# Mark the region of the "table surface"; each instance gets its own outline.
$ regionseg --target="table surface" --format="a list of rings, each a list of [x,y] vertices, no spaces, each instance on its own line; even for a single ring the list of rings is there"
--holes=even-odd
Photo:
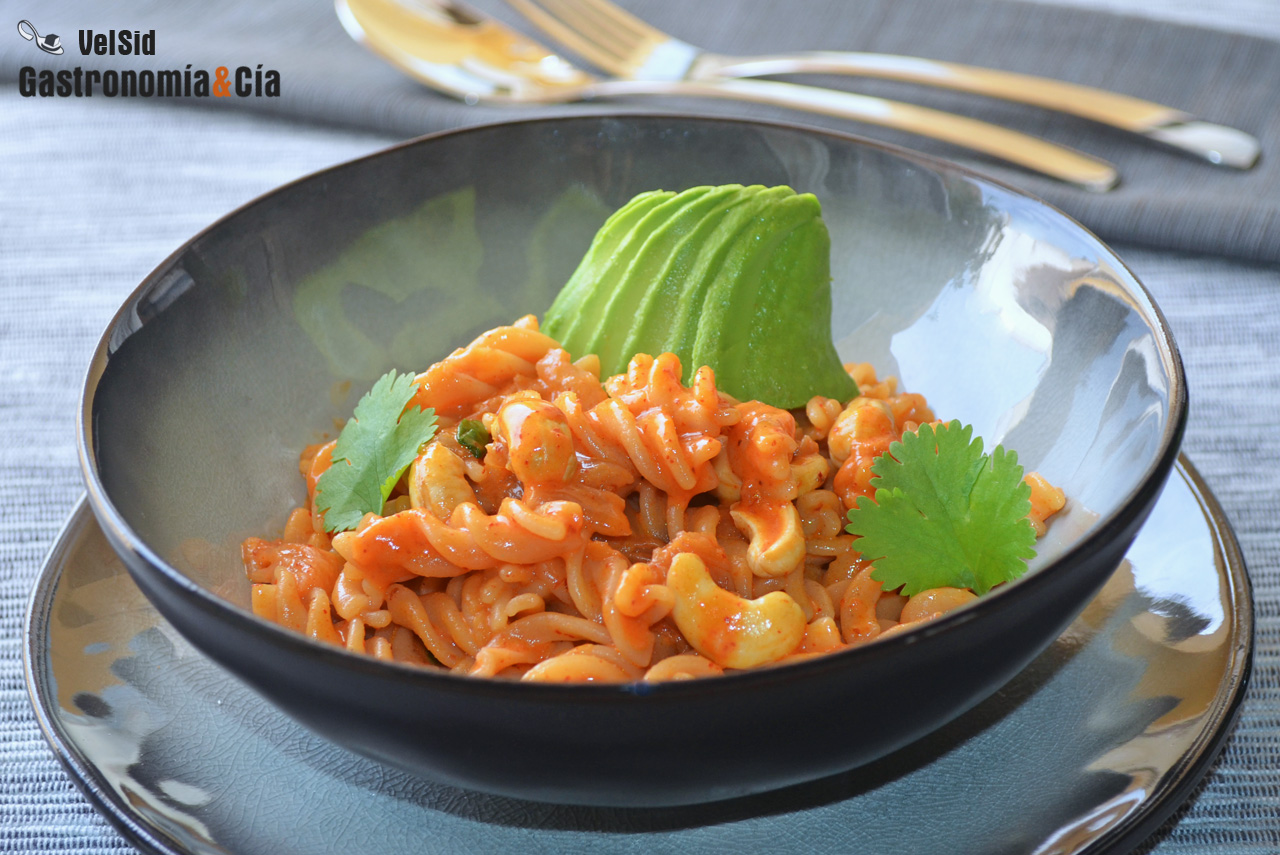
[[[230,209],[292,178],[378,149],[397,139],[222,110],[123,100],[60,99],[54,104],[24,99],[9,85],[0,87],[0,381],[0,852],[119,852],[131,849],[79,794],[42,740],[27,702],[20,666],[22,612],[27,593],[62,523],[83,490],[74,446],[74,416],[84,368],[107,320],[138,281],[180,243]],[[1275,853],[1280,846],[1280,456],[1280,267],[1241,264],[1227,259],[1118,245],[1117,250],[1162,306],[1183,352],[1192,402],[1184,450],[1199,468],[1234,524],[1253,578],[1257,613],[1255,672],[1237,727],[1218,762],[1185,806],[1139,850],[1145,852]],[[1280,39],[1280,4],[1272,0],[1165,0],[1158,10],[1146,0],[1079,0],[1078,5],[1143,14]]]

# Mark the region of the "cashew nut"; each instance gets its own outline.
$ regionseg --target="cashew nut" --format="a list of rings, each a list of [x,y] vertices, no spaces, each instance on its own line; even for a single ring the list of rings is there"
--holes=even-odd
[[[1023,479],[1031,488],[1031,509],[1028,515],[1038,538],[1047,532],[1046,520],[1065,506],[1065,494],[1063,490],[1053,485],[1037,472],[1028,472]]]
[[[903,608],[899,619],[901,623],[911,623],[934,618],[977,599],[976,595],[969,589],[952,587],[939,587],[921,591],[910,597]]]
[[[755,575],[769,578],[783,576],[791,571],[804,559],[806,547],[799,513],[791,502],[762,505],[748,505],[740,502],[731,508],[730,513],[738,528],[748,535],[750,544],[747,555],[748,563]]]
[[[828,436],[828,449],[833,459],[838,463],[842,463],[850,457],[858,440],[866,440],[893,433],[895,427],[889,405],[882,400],[861,396],[853,399],[837,418]]]
[[[551,403],[537,399],[523,398],[509,401],[502,406],[497,415],[498,430],[508,449],[508,466],[524,485],[566,481],[576,472],[577,466],[572,432],[564,413]]]
[[[796,483],[797,496],[803,496],[822,487],[830,471],[830,465],[826,458],[817,450],[816,446],[810,451],[802,446],[796,457],[795,461],[791,463],[791,478]],[[811,440],[803,445],[811,444]]]
[[[476,503],[476,496],[465,476],[465,466],[462,460],[438,441],[430,443],[412,464],[408,481],[410,502],[414,508],[427,508],[439,519],[448,519],[457,506],[466,502]]]
[[[701,559],[690,553],[680,553],[673,559],[667,575],[667,585],[674,595],[673,620],[695,650],[723,667],[745,669],[777,661],[795,650],[804,639],[806,624],[804,612],[795,600],[782,591],[775,591],[753,600],[744,599],[716,585]]]

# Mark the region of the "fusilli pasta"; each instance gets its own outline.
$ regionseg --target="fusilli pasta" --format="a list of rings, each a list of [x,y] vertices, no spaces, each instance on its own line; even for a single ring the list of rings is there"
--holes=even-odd
[[[279,541],[248,538],[242,548],[255,613],[316,639],[362,655],[477,676],[556,682],[689,679],[806,658],[861,644],[935,617],[974,598],[970,590],[938,588],[907,597],[883,591],[844,530],[845,512],[870,488],[872,462],[898,438],[935,418],[921,395],[898,393],[894,379],[878,379],[869,365],[846,365],[862,392],[850,402],[815,397],[794,414],[756,401],[738,402],[717,391],[711,369],[702,367],[686,387],[678,357],[635,355],[624,374],[601,380],[596,357],[574,360],[529,317],[484,334],[417,376],[413,404],[436,409],[441,428],[418,456],[379,514],[368,514],[354,530],[329,537],[315,503],[317,480],[329,465],[333,443],[307,448],[299,461],[311,501],[291,515]],[[1039,533],[1065,500],[1062,492],[1031,472],[1032,522]],[[462,419],[480,419],[492,438],[480,460],[460,445],[455,434]]]

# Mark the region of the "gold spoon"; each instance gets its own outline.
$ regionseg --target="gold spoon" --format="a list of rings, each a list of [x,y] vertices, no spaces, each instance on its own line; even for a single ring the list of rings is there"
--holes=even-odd
[[[1010,129],[942,111],[846,92],[772,81],[746,80],[602,80],[582,71],[526,36],[453,0],[336,0],[335,7],[340,21],[352,37],[426,85],[471,104],[548,104],[645,95],[716,97],[787,107],[908,131],[978,151],[1098,193],[1111,189],[1120,180],[1114,167],[1107,162]]]

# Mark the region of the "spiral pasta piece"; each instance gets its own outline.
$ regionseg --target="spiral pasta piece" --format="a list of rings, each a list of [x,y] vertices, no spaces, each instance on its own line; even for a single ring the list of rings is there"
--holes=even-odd
[[[571,393],[589,410],[609,396],[601,385],[599,376],[600,368],[599,357],[590,354],[572,362],[567,351],[558,347],[549,351],[536,362],[535,369],[539,384],[536,388],[545,400],[552,401],[560,394]]]
[[[641,565],[632,565],[621,553],[613,552],[602,557],[597,575],[600,581],[602,622],[609,633],[613,645],[626,660],[636,666],[647,666],[651,662],[655,645],[655,638],[651,629],[652,625],[667,616],[674,608],[675,596],[651,569]],[[624,581],[628,590],[622,592]]]
[[[427,445],[411,465],[407,478],[411,508],[428,508],[440,519],[447,519],[458,505],[476,501],[475,493],[466,477],[466,468],[462,459],[440,441],[433,441]]]
[[[714,489],[719,482],[712,462],[720,452],[722,431],[740,417],[727,399],[715,389],[713,373],[705,369],[696,373],[692,386],[686,387],[681,382],[681,363],[674,354],[664,354],[656,358],[640,353],[631,360],[627,372],[606,381],[607,398],[589,409],[573,394],[558,397],[556,403],[565,414],[572,433],[592,457],[623,467],[667,495],[665,522],[669,536],[684,529],[683,514],[693,496]]]
[[[536,319],[528,315],[515,324],[488,331],[463,348],[458,349],[415,378],[417,389],[409,407],[434,408],[437,414],[454,417],[461,417],[473,411],[480,403],[505,391],[517,379],[533,380],[537,375],[536,363],[551,350],[560,346],[557,341],[538,331]]]
[[[335,538],[335,549],[368,576],[393,581],[404,581],[412,576],[455,577],[469,570],[490,569],[502,563],[535,563],[573,551],[583,545],[581,507],[569,502],[548,502],[534,509],[517,499],[505,499],[496,515],[487,514],[475,503],[464,503],[455,508],[448,521],[441,520],[428,510],[417,508],[377,519],[356,532],[347,532]]]
[[[536,664],[523,674],[522,680],[530,682],[624,682],[639,679],[643,673],[632,664],[618,657],[615,649],[603,645],[583,644]]]
[[[300,592],[308,594],[315,589],[330,590],[337,579],[342,567],[342,559],[332,553],[309,545],[279,541],[269,542],[257,537],[250,537],[242,543],[242,559],[250,580],[259,583],[278,583],[282,574],[288,574],[292,576]]]
[[[755,401],[737,406],[742,418],[729,431],[725,448],[728,465],[739,481],[739,499],[731,508],[731,516],[751,541],[747,559],[758,576],[774,577],[790,573],[805,557],[805,542],[799,514],[793,502],[800,495],[802,472],[807,493],[821,484],[826,475],[826,465],[812,439],[797,443],[795,419],[787,412]]]
[[[703,677],[723,675],[724,669],[711,660],[696,654],[678,654],[663,659],[646,671],[643,678],[647,682],[661,682],[694,679]]]
[[[874,491],[870,483],[875,476],[872,468],[877,458],[888,452],[891,444],[902,436],[889,406],[881,400],[863,397],[853,400],[837,420],[828,439],[833,458],[841,462],[833,482],[833,488],[848,508],[853,508],[859,496],[871,497]]]

